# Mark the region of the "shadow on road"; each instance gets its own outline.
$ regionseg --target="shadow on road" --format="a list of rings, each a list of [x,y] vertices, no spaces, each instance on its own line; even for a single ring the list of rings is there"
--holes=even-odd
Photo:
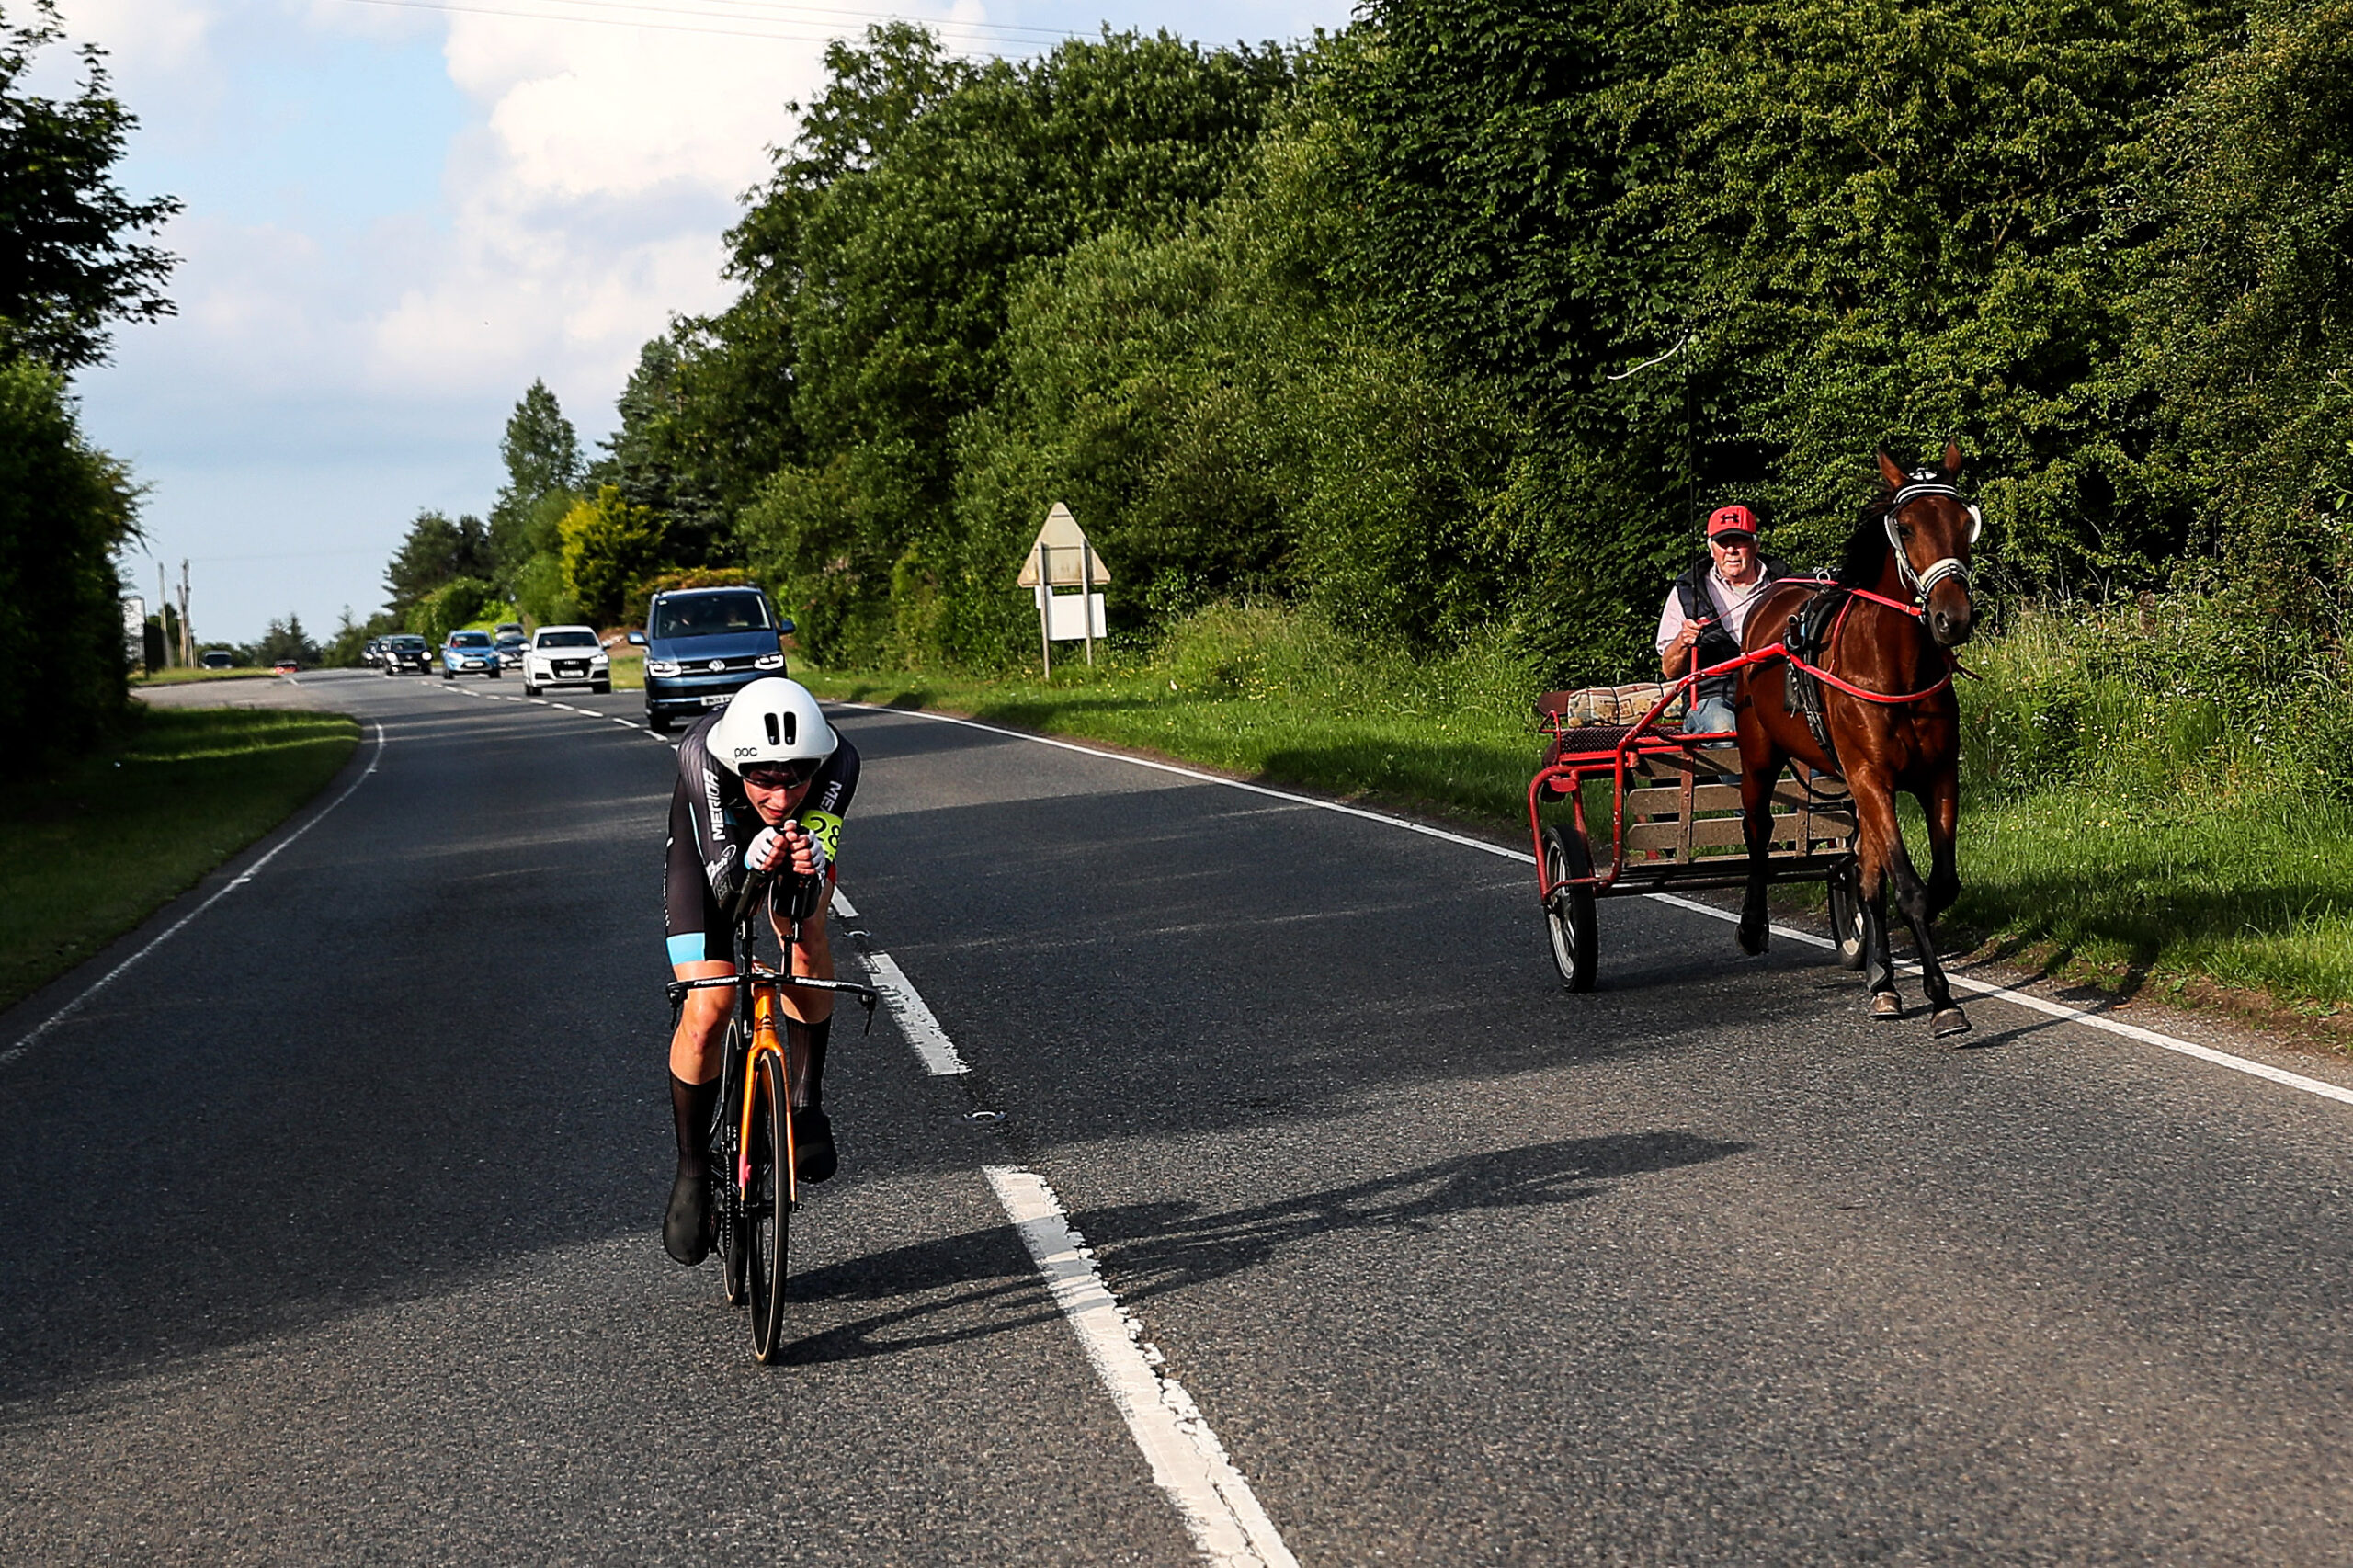
[[[1191,1202],[1139,1204],[1090,1211],[1074,1219],[1121,1299],[1132,1302],[1256,1268],[1286,1249],[1331,1234],[1368,1231],[1413,1232],[1461,1213],[1570,1203],[1599,1196],[1617,1179],[1683,1167],[1745,1153],[1752,1146],[1666,1131],[1559,1142],[1433,1162],[1406,1171],[1243,1209],[1211,1212]],[[793,1293],[804,1302],[904,1301],[910,1294],[946,1290],[950,1295],[862,1317],[788,1346],[785,1360],[801,1365],[858,1359],[984,1337],[1050,1321],[1056,1315],[1037,1276],[1000,1226],[835,1264],[799,1278]],[[1001,1307],[983,1323],[926,1330],[926,1321],[995,1301]]]

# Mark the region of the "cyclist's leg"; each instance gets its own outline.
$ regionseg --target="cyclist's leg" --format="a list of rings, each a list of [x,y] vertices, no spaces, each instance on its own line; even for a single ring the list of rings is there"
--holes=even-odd
[[[668,1074],[678,1165],[665,1218],[665,1248],[679,1263],[692,1266],[708,1254],[712,1231],[709,1190],[708,1140],[720,1093],[725,1036],[734,997],[732,987],[708,987],[687,992],[670,1040]],[[691,831],[684,831],[675,804],[665,874],[665,928],[674,977],[681,981],[722,977],[735,971],[724,922],[694,853]]]
[[[837,1167],[837,1158],[823,1098],[823,1080],[835,999],[831,991],[787,988],[779,992],[794,1068],[791,1094],[800,1178],[810,1183],[828,1180]],[[800,924],[798,940],[790,940],[792,973],[818,979],[835,979],[828,921],[834,880],[829,875],[815,912]],[[779,924],[779,940],[789,940],[786,927]]]

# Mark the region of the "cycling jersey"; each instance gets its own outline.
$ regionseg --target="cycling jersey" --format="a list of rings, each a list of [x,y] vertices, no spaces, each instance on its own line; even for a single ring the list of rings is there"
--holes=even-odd
[[[748,801],[739,778],[710,756],[707,735],[719,716],[713,713],[688,728],[677,747],[678,771],[672,804],[665,883],[665,913],[669,960],[674,964],[715,960],[732,962],[734,955],[726,914],[745,881],[743,850],[765,824]],[[826,849],[828,881],[834,878],[843,822],[858,781],[859,759],[854,745],[837,732],[837,749],[824,761],[792,817]]]

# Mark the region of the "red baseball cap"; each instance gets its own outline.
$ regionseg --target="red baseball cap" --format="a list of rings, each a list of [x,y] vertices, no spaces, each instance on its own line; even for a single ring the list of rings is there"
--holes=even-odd
[[[1718,508],[1708,517],[1707,537],[1711,544],[1721,540],[1742,537],[1753,542],[1758,531],[1753,513],[1745,506],[1732,505]]]

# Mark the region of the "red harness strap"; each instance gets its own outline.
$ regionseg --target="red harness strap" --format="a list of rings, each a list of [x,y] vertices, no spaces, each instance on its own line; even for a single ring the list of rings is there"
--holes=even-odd
[[[1758,651],[1760,654],[1779,653],[1786,662],[1851,697],[1883,705],[1899,706],[1924,700],[1950,687],[1957,664],[1948,654],[1948,668],[1943,677],[1927,688],[1911,694],[1884,694],[1860,687],[1800,658],[1782,642]],[[1855,597],[1867,599],[1920,620],[1925,618],[1922,609],[1861,588],[1848,589],[1849,597],[1840,609],[1826,643],[1835,648]]]

